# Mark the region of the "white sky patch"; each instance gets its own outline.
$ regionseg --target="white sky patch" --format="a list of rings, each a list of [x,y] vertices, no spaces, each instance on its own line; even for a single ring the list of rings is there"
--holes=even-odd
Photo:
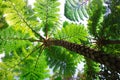
[[[33,9],[34,5],[35,0],[28,0],[28,5],[31,5]]]
[[[0,54],[0,62],[2,62],[2,61],[1,57],[2,59],[5,55],[5,53],[1,53],[3,54]]]
[[[69,22],[71,21],[64,16],[64,12],[65,0],[58,0],[60,3],[60,13],[59,11],[61,21],[64,22],[65,21],[69,21]]]
[[[84,70],[83,71],[85,63],[84,62],[80,62],[77,67],[76,72],[74,76],[76,78],[78,74],[79,71],[82,73]]]

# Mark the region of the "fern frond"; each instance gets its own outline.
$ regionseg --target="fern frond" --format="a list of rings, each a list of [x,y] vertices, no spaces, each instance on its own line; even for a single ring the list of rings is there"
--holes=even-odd
[[[31,45],[30,40],[33,40],[35,39],[33,38],[30,39],[30,35],[28,34],[22,34],[21,31],[16,31],[10,27],[6,29],[5,29],[0,32],[0,47],[1,49],[0,50],[1,52],[6,51],[4,52],[8,53],[15,50],[16,49],[17,49],[23,46],[30,45]]]
[[[0,30],[4,29],[8,27],[8,25],[6,21],[4,15],[4,11],[3,13],[4,9],[3,8],[7,6],[2,2],[4,1],[1,0],[0,3]]]
[[[41,48],[43,45],[40,46],[41,49],[37,57],[37,58],[34,69],[35,70],[37,66],[39,59],[43,52],[44,48],[45,47]]]
[[[44,49],[46,50],[45,51],[47,58],[46,58],[50,68],[54,68],[53,69],[54,72],[58,71],[60,75],[61,74],[67,76],[72,76],[75,72],[77,64],[81,61],[80,60],[84,59],[83,58],[77,55],[72,52],[70,52],[65,49],[61,47],[57,47],[53,46],[49,48]]]
[[[11,67],[11,69],[17,67],[15,66],[19,66],[23,61],[25,64],[28,59],[32,54],[35,55],[34,53],[38,52],[40,50],[38,49],[42,47],[40,46],[36,46],[35,49],[34,47],[32,51],[28,53],[23,47],[22,52],[25,53],[26,53],[24,58],[23,59],[19,59],[21,60],[16,63],[18,64],[13,64],[15,65]],[[34,62],[33,59],[32,62]],[[28,62],[30,62],[29,60]],[[30,66],[29,64],[28,66]],[[26,63],[26,65],[27,65],[27,64]]]
[[[14,77],[16,73],[18,77],[19,75],[20,79],[32,79],[34,76],[35,80],[38,79],[43,79],[49,76],[48,72],[49,72],[47,68],[47,65],[45,60],[45,56],[42,54],[39,59],[38,61],[37,59],[37,64],[36,68],[35,65],[36,65],[36,61],[35,57],[36,59],[36,53],[37,55],[42,47],[38,46],[34,48],[33,47],[32,45],[31,48],[29,46],[30,49],[26,49],[26,47],[22,47],[22,50],[20,47],[19,49],[15,51],[10,53],[10,54],[5,56],[3,59],[3,61],[8,67],[6,71],[13,72],[15,73],[14,75],[13,73]],[[32,48],[33,48],[32,52],[31,49]],[[8,75],[7,73],[6,76]],[[35,67],[35,69],[33,68]]]
[[[65,13],[64,15],[69,19],[73,21],[81,22],[80,21],[82,20],[83,22],[86,18],[90,17],[88,15],[88,10],[87,12],[88,8],[87,10],[88,4],[87,6],[88,0],[84,0],[80,1],[81,0],[77,1],[79,0],[66,0],[65,7],[65,11],[64,9]],[[89,2],[90,2],[90,1],[89,0]]]
[[[80,25],[69,23],[65,25],[64,26],[61,30],[58,30],[58,32],[54,34],[54,38],[62,40],[66,40],[72,42],[80,43],[82,41],[86,41],[87,39],[88,33],[86,29],[85,29],[83,25]]]
[[[22,72],[21,77],[21,79],[32,79],[34,77],[35,80],[38,79],[43,79],[49,76],[48,72],[49,72],[47,68],[48,68],[45,60],[45,55],[41,53],[43,52],[40,53],[40,51],[44,48],[40,47],[38,49],[34,54],[36,53],[37,55],[38,53],[42,55],[40,57],[38,54],[39,59],[36,60],[35,57],[37,56],[34,56],[30,55],[32,56],[28,56],[32,58],[27,58],[23,63],[22,65],[27,68],[28,69],[26,69],[22,67],[21,68]]]
[[[4,9],[6,10],[4,11],[6,16],[6,20],[7,20],[9,24],[15,27],[15,29],[23,31],[24,33],[28,33],[28,32],[32,34],[30,35],[37,36],[38,36],[43,39],[40,34],[36,32],[34,28],[35,28],[34,25],[36,24],[37,25],[36,21],[37,23],[38,22],[36,18],[36,20],[34,18],[34,20],[31,18],[27,16],[29,15],[30,16],[34,16],[32,13],[34,12],[31,12],[28,10],[29,8],[25,2],[26,1],[20,0],[15,0],[13,1],[7,1],[6,3],[8,7]],[[30,23],[36,23],[32,25]]]
[[[45,31],[45,36],[47,37],[49,32],[51,32],[49,31],[55,27],[58,27],[55,25],[59,24],[59,14],[58,14],[60,2],[59,4],[58,0],[36,0],[35,7],[36,16],[39,17],[42,22],[42,25],[41,25],[43,29],[44,33]]]
[[[32,42],[37,41],[33,38],[28,38],[31,36],[27,34],[22,34],[20,30],[20,32],[18,31],[14,31],[16,30],[12,29],[12,27],[10,27],[6,29],[1,31],[0,34],[0,49],[1,47],[0,51],[1,53],[4,52],[8,55],[12,54],[10,53],[17,50],[24,46],[24,47],[28,48],[28,46],[31,47],[29,46],[33,46],[34,43]]]
[[[107,1],[110,3],[106,5],[108,5],[108,8],[110,11],[108,15],[105,15],[103,23],[103,26],[99,32],[99,33],[101,34],[103,33],[100,33],[101,31],[104,31],[104,34],[103,35],[109,39],[116,40],[120,40],[120,34],[119,36],[120,32],[120,23],[119,25],[120,21],[119,20],[120,16],[120,12],[119,14],[120,10],[120,1],[116,1],[112,0],[113,1]]]
[[[7,65],[1,62],[0,65],[1,66],[0,73],[0,79],[3,80],[13,80],[14,79],[14,75],[16,76],[17,76],[17,74],[15,75],[15,73],[13,72],[7,71],[8,67]]]
[[[88,21],[88,29],[89,29],[89,31],[92,36],[94,36],[95,38],[98,37],[99,35],[98,33],[101,27],[103,26],[101,25],[103,20],[103,15],[104,13],[103,13],[103,3],[102,0],[99,1],[93,0],[91,3],[92,5],[90,5],[92,8],[91,8],[91,14],[90,14],[90,17]],[[98,11],[99,13],[97,13]],[[103,30],[102,33],[103,33]],[[94,7],[94,8],[93,7]]]

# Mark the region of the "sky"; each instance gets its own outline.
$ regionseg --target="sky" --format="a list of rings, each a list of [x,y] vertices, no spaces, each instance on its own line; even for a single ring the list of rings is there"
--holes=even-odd
[[[0,55],[0,62],[2,62],[1,58],[5,56],[5,54],[3,53],[1,54]]]

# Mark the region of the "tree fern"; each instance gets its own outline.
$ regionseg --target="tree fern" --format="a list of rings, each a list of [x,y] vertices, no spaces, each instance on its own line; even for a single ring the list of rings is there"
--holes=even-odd
[[[119,40],[119,38],[115,37],[115,36],[116,32],[119,33],[119,30],[112,30],[114,25],[116,29],[120,28],[118,24],[119,20],[116,16],[114,19],[114,16],[115,12],[118,16],[119,7],[119,3],[116,8],[116,6],[114,6],[118,3],[114,3],[114,0],[110,1],[114,4],[109,4],[110,8],[113,12],[114,13],[107,16],[104,16],[105,8],[103,5],[103,1],[101,0],[98,1],[94,0],[90,1],[86,0],[82,1],[72,0],[66,0],[65,7],[65,16],[74,21],[77,21],[84,20],[89,17],[89,28],[84,28],[84,25],[65,22],[62,26],[61,28],[58,28],[62,25],[59,25],[60,21],[59,20],[59,7],[60,3],[56,0],[36,0],[34,8],[30,8],[27,4],[27,0],[9,0],[5,1],[2,1],[2,5],[5,4],[5,7],[2,7],[1,13],[2,12],[1,16],[5,15],[4,16],[4,21],[8,23],[8,27],[0,31],[0,51],[1,53],[5,53],[5,57],[2,58],[2,62],[0,64],[0,72],[3,73],[1,77],[1,79],[9,79],[13,80],[16,76],[21,79],[30,80],[30,79],[35,80],[42,80],[49,76],[49,72],[48,67],[53,69],[53,72],[58,73],[56,77],[62,77],[58,79],[71,79],[74,74],[76,70],[76,68],[80,61],[86,60],[83,62],[86,62],[84,71],[86,76],[86,79],[98,79],[98,76],[102,75],[104,75],[99,73],[99,69],[98,65],[94,62],[92,62],[95,61],[101,64],[104,64],[106,69],[103,70],[110,70],[110,71],[114,70],[115,73],[120,71],[120,67],[118,64],[120,63],[119,52],[119,44],[113,44],[115,45],[110,44],[111,40]],[[90,42],[88,37],[89,37],[91,36],[96,40],[96,44],[94,44]],[[115,33],[115,34],[113,33],[109,35],[109,30],[110,30]],[[110,21],[112,26],[109,25],[106,20],[110,20],[108,21],[109,23]],[[112,18],[114,20],[118,20],[117,22],[113,21],[113,25],[112,23]],[[100,11],[99,15],[98,13],[97,15],[96,11]],[[41,30],[44,35],[41,36]],[[112,53],[111,48],[114,48],[113,52]],[[94,61],[91,61],[88,59],[92,59]],[[117,11],[112,10],[115,8]],[[102,32],[103,29],[106,32]],[[101,43],[105,43],[104,45]],[[101,71],[102,73],[102,69],[101,67]],[[108,25],[108,27],[104,27],[107,26]],[[89,73],[92,72],[92,74]],[[82,55],[84,56],[79,56]],[[115,79],[117,78],[112,78]]]

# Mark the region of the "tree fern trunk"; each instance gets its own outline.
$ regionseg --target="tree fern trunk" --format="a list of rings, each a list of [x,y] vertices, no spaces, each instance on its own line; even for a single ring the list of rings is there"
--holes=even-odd
[[[77,53],[91,59],[94,61],[98,62],[107,66],[107,67],[111,67],[110,68],[115,70],[116,71],[120,72],[120,57],[118,56],[113,55],[111,54],[107,54],[103,52],[95,50],[96,49],[92,49],[86,46],[77,44],[62,40],[49,40],[47,41],[46,41],[45,45],[48,46],[54,45],[57,46],[61,46],[69,50]]]
[[[99,44],[105,45],[112,44],[120,44],[120,40],[106,40],[102,39],[104,40],[100,40]]]

